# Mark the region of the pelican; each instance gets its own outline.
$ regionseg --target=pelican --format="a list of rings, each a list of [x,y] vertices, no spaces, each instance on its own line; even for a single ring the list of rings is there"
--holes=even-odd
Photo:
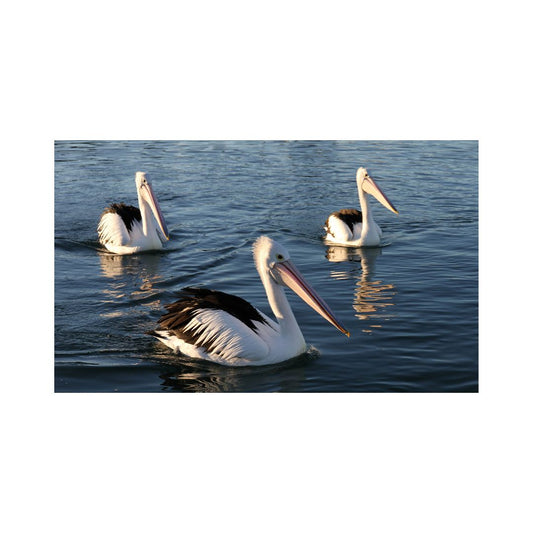
[[[367,194],[374,196],[380,203],[393,212],[397,214],[399,213],[374,181],[365,168],[360,167],[357,172],[356,179],[360,203],[362,211],[355,209],[342,209],[331,214],[326,221],[324,228],[327,232],[326,239],[328,243],[355,247],[378,246],[381,241],[382,231],[378,225],[373,219]]]
[[[162,239],[158,233],[158,228],[164,239],[169,241],[169,234],[166,223],[161,211],[150,181],[145,172],[136,172],[135,178],[138,196],[139,208],[121,203],[113,203],[103,212],[97,229],[100,243],[106,247],[109,251],[121,255],[150,250],[157,250],[162,248]]]
[[[340,323],[324,301],[305,280],[292,262],[286,248],[264,235],[255,241],[253,248],[254,261],[276,320],[271,319],[241,298],[221,292],[202,288],[187,288],[181,291],[179,300],[165,306],[168,312],[158,320],[158,330],[146,332],[154,336],[177,353],[181,353],[189,357],[207,360],[227,366],[254,366],[278,363],[306,352],[306,344],[285,294],[284,286],[289,287],[311,307],[348,337],[349,333]]]

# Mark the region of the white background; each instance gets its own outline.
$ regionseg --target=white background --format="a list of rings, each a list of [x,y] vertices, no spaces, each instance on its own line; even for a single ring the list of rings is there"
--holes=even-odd
[[[206,531],[313,531],[412,532],[531,531],[531,279],[530,246],[531,118],[531,30],[525,2],[487,3],[451,0],[445,3],[374,1],[167,2],[101,1],[84,2],[6,2],[0,7],[2,174],[2,275],[4,288],[2,330],[2,530],[11,532]],[[480,392],[476,394],[116,394],[53,394],[53,305],[54,139],[477,139],[480,144],[479,202],[480,208]]]

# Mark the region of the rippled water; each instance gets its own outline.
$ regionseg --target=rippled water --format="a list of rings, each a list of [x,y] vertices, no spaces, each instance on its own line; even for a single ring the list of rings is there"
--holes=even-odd
[[[345,141],[239,142],[179,141],[56,141],[55,150],[55,391],[407,391],[478,391],[478,162],[477,141]],[[353,334],[347,339],[291,292],[288,296],[309,347],[307,354],[280,365],[249,368],[229,368],[176,356],[144,332],[152,328],[178,289],[191,285],[208,287],[240,295],[270,315],[268,304],[251,255],[251,244],[259,234],[267,234],[286,245],[296,265]],[[96,228],[101,211],[114,200],[136,205],[135,171],[149,172],[172,237],[163,252],[124,256],[109,255],[97,242]],[[354,177],[358,166],[366,166],[399,211],[398,217],[371,199],[374,217],[384,232],[385,246],[378,249],[351,249],[324,245],[322,225],[329,213],[343,207],[359,207]]]

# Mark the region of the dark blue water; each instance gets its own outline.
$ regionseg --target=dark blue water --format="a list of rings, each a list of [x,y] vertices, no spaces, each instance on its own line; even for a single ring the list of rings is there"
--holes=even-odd
[[[321,141],[283,142],[261,141],[232,142],[206,141],[57,141],[55,149],[55,391],[139,391],[247,391],[334,392],[363,391],[443,392],[478,391],[478,142],[466,141]],[[309,347],[308,353],[281,365],[249,368],[230,368],[177,356],[144,332],[154,327],[166,304],[175,300],[174,292],[188,285],[208,287],[237,294],[271,315],[251,254],[251,244],[264,233],[285,244],[297,266],[353,334],[346,338],[289,291],[289,298]],[[101,211],[114,200],[136,205],[135,171],[149,172],[172,237],[163,252],[118,257],[103,251],[97,241],[96,228]],[[400,213],[398,217],[371,199],[374,217],[384,231],[385,247],[359,250],[325,246],[322,226],[329,213],[342,207],[359,207],[354,176],[359,166],[366,166]]]

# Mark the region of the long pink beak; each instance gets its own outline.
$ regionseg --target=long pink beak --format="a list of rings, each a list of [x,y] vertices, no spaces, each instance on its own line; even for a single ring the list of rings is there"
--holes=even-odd
[[[379,187],[369,175],[364,180],[362,184],[362,189],[373,196],[385,207],[395,213],[398,214],[397,210]]]
[[[318,313],[339,330],[349,337],[350,333],[339,321],[326,303],[309,284],[291,261],[288,260],[280,263],[276,263],[273,267],[279,275],[283,283],[296,293],[299,297]]]
[[[169,240],[169,234],[167,226],[156,197],[150,184],[146,184],[142,186],[146,191],[146,197],[147,201],[151,208],[155,218],[163,234],[167,241]]]

